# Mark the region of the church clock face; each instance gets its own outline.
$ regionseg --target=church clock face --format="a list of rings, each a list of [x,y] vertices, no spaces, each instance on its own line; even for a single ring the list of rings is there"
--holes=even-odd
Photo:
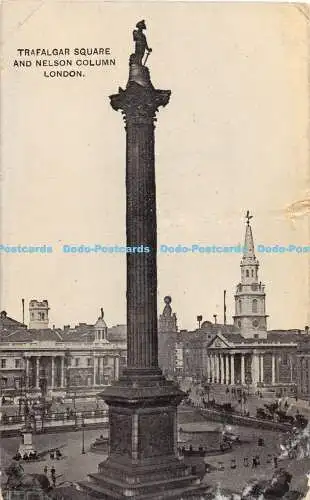
[[[257,328],[259,325],[259,321],[257,320],[253,320],[252,324],[253,326],[253,327]]]

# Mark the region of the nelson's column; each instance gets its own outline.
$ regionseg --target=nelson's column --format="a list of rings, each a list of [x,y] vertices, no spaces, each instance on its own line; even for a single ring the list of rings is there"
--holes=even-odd
[[[158,365],[157,300],[157,264],[156,259],[157,243],[155,175],[154,152],[154,129],[155,115],[159,107],[168,105],[171,92],[167,90],[158,90],[153,87],[148,69],[143,61],[150,53],[144,33],[146,27],[144,21],[140,21],[133,32],[136,52],[129,57],[129,79],[125,90],[119,89],[118,94],[110,96],[112,108],[124,115],[126,134],[126,230],[128,247],[143,245],[150,247],[150,253],[127,253],[127,366],[118,382],[105,390],[102,396],[109,406],[109,428],[110,438],[108,459],[98,465],[98,473],[89,474],[89,481],[81,483],[82,489],[92,496],[104,499],[128,498],[141,499],[171,499],[200,498],[202,491],[206,489],[177,456],[177,407],[185,394],[173,383],[165,379]]]

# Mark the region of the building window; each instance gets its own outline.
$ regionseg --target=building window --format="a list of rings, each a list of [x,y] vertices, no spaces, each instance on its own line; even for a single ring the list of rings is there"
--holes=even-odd
[[[238,327],[241,328],[241,321],[239,319],[238,323]]]
[[[253,299],[252,304],[252,311],[253,313],[257,313],[258,311],[258,304],[257,299]]]
[[[254,277],[254,270],[251,270],[251,277]]]
[[[257,328],[259,325],[259,324],[258,320],[254,320],[252,323],[253,327]]]
[[[21,364],[20,359],[15,359],[15,368],[20,368],[21,366]]]
[[[287,365],[288,363],[288,355],[287,353],[283,353],[281,357],[281,360],[283,365]]]
[[[87,358],[87,365],[88,367],[91,366],[91,358]]]
[[[32,311],[31,316],[32,321],[34,318],[34,313]]]
[[[259,334],[254,334],[254,338],[259,338]]]
[[[1,386],[2,388],[7,387],[8,383],[8,379],[6,377],[2,377],[1,380]]]
[[[79,366],[80,359],[79,358],[75,358],[75,365],[76,367]]]
[[[6,359],[1,359],[1,368],[6,368]]]
[[[249,271],[247,268],[246,273],[246,277],[249,277]]]
[[[242,302],[240,298],[238,302],[239,304],[239,313],[242,313]]]

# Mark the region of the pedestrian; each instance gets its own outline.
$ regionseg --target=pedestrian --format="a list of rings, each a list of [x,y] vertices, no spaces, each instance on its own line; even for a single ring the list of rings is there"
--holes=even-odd
[[[273,460],[274,462],[274,467],[277,468],[278,464],[278,460],[277,456],[274,456]]]
[[[255,469],[257,465],[257,461],[256,457],[253,457],[252,462],[252,470],[254,467]]]
[[[54,488],[56,485],[56,471],[54,467],[54,465],[51,469],[51,477],[53,484]]]
[[[264,441],[262,437],[261,436],[258,440],[258,446],[264,446]]]
[[[48,471],[48,468],[45,464],[44,470],[44,474],[47,475]]]

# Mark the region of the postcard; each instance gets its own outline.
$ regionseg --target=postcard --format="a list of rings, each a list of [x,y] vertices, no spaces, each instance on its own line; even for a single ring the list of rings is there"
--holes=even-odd
[[[0,359],[1,492],[3,498],[101,499],[203,499],[306,498],[310,465],[309,206],[309,5],[294,3],[208,2],[139,2],[4,0],[1,6],[1,96]]]

